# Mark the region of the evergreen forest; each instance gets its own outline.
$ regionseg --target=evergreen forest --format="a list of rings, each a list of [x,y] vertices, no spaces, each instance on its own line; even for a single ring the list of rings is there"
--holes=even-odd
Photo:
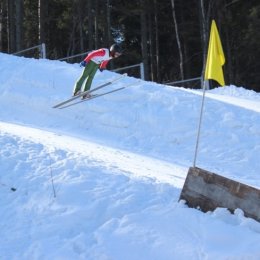
[[[204,72],[206,60],[210,28],[212,19],[216,21],[226,60],[223,70],[226,84],[231,84],[260,92],[260,0],[139,0],[135,1],[127,0],[0,0],[0,51],[11,54],[45,43],[46,47],[46,58],[51,59],[64,59],[68,57],[77,56],[66,60],[73,63],[81,61],[89,51],[103,47],[107,47],[116,42],[121,44],[124,51],[123,55],[109,64],[109,70],[141,63],[144,63],[144,75],[146,80],[167,84],[178,81],[200,77]],[[190,82],[183,82],[178,86],[199,88],[201,84],[199,80]],[[29,51],[24,56],[38,58],[39,54],[36,50]],[[133,68],[129,75],[140,77],[139,71]],[[217,84],[212,82],[211,87]]]

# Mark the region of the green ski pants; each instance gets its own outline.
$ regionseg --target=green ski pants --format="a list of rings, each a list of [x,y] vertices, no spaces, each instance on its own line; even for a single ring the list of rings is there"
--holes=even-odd
[[[86,91],[90,89],[92,82],[93,79],[99,66],[99,64],[97,64],[92,61],[90,61],[86,66],[81,76],[76,83],[74,89],[73,94],[77,93],[79,90]],[[84,84],[84,88],[82,90],[83,85]],[[85,85],[84,83],[85,82]]]

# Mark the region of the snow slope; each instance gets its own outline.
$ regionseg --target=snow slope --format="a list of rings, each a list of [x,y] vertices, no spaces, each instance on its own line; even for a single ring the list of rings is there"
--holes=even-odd
[[[81,73],[79,66],[56,61],[20,58],[0,53],[0,145],[0,212],[1,218],[0,259],[206,259],[260,259],[260,223],[245,217],[239,208],[233,216],[224,208],[205,214],[188,207],[178,200],[188,169],[193,163],[202,91],[170,87],[127,77],[106,89],[120,87],[133,82],[137,84],[121,91],[63,110],[53,109],[53,105],[69,97],[74,83]],[[260,184],[259,170],[260,140],[260,94],[240,87],[228,86],[207,92],[202,127],[197,166],[259,188]],[[118,77],[116,73],[105,71],[96,75],[94,86]]]

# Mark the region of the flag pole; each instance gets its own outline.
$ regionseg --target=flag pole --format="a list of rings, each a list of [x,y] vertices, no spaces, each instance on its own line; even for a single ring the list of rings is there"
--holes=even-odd
[[[208,80],[204,80],[203,83],[203,93],[201,105],[201,109],[200,113],[198,129],[196,143],[195,152],[194,156],[193,167],[196,167],[196,164],[198,149],[200,136],[202,120],[203,114],[204,104],[205,98],[206,88],[208,89],[209,88],[209,84]]]
[[[196,143],[193,167],[196,167],[196,162],[198,150],[200,136],[202,120],[206,89],[209,89],[209,79],[212,79],[216,81],[222,86],[226,85],[225,84],[222,67],[223,66],[225,62],[225,58],[222,47],[216,24],[214,20],[212,20],[210,35],[209,42],[207,59],[206,63],[206,67],[204,75],[204,80],[202,84],[203,89],[203,93],[199,122],[198,131]]]

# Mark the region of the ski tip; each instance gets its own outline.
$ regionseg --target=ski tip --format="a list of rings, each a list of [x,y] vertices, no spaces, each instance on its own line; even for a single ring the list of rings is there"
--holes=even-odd
[[[54,104],[56,105],[52,106],[52,108],[57,108],[63,104]]]

